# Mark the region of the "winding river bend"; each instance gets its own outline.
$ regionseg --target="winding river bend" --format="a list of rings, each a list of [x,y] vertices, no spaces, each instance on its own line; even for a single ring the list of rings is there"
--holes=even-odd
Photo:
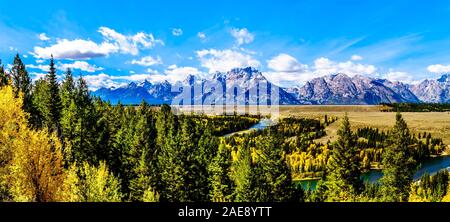
[[[418,169],[414,175],[414,180],[418,180],[426,173],[432,175],[443,169],[448,169],[450,166],[450,155],[445,156],[441,156],[428,159],[424,161],[420,164]],[[261,119],[258,123],[246,130],[232,133],[224,136],[230,136],[236,134],[247,133],[256,130],[261,130],[273,125],[277,123],[270,119]],[[370,170],[362,175],[364,182],[373,183],[378,182],[383,175],[381,170]],[[306,189],[315,189],[318,181],[317,179],[313,179],[309,180],[303,180],[296,182],[301,185]]]

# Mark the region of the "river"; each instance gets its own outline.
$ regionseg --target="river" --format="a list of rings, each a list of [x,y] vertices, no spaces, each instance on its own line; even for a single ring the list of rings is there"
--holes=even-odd
[[[266,128],[275,124],[277,123],[271,119],[265,118],[263,119],[262,119],[257,123],[249,128],[245,130],[235,132],[224,135],[224,137],[229,137],[236,134],[239,134],[252,132],[258,130],[262,130]]]
[[[426,173],[432,175],[443,169],[447,169],[450,165],[450,156],[449,155],[445,156],[441,156],[428,159],[421,163],[418,169],[415,173],[413,179],[418,180]],[[383,174],[381,170],[371,170],[363,174],[362,178],[364,182],[375,183],[379,181]],[[309,180],[302,180],[298,182],[302,185],[304,189],[315,189],[318,181],[317,179],[313,179]]]

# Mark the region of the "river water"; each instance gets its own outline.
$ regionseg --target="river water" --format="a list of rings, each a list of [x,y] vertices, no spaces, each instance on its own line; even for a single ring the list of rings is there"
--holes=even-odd
[[[448,169],[450,166],[450,156],[440,156],[438,157],[431,158],[422,162],[417,170],[414,175],[414,180],[418,180],[426,173],[432,175],[443,169]],[[364,182],[375,183],[379,181],[383,174],[381,170],[370,170],[369,172],[362,174],[362,178]],[[318,181],[317,179],[312,179],[310,180],[304,180],[297,182],[305,189],[315,189]]]

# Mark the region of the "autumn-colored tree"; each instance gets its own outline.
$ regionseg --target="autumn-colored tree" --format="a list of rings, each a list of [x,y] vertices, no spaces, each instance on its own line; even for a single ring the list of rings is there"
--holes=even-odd
[[[12,199],[8,184],[8,178],[10,174],[10,166],[13,154],[14,140],[11,138],[18,138],[21,131],[27,123],[26,118],[27,116],[22,110],[23,99],[16,99],[13,90],[12,86],[6,86],[1,88],[0,89],[0,127],[1,131],[0,136],[0,201],[7,201]]]
[[[60,186],[64,180],[63,159],[61,149],[61,145],[56,135],[50,135],[45,131],[37,131],[23,130],[14,141],[14,153],[11,165],[11,174],[10,179],[12,195],[15,201],[30,201],[45,202],[61,200],[60,197],[62,191]]]
[[[73,165],[69,168],[65,182],[63,186],[66,191],[64,197],[67,201],[86,202],[120,202],[123,196],[120,190],[120,180],[110,172],[105,162],[100,162],[99,166],[97,167],[85,162],[80,166]]]
[[[19,201],[36,201],[40,202],[55,201],[61,200],[60,196],[62,191],[60,185],[63,181],[64,177],[63,160],[61,150],[61,146],[54,134],[50,134],[46,131],[29,129],[27,120],[28,114],[22,110],[22,103],[21,92],[16,99],[11,87],[8,86],[1,89],[0,98],[0,113],[2,117],[7,117],[0,120],[0,127],[2,131],[0,138],[0,149],[2,161],[1,169],[2,173],[2,190],[8,190],[7,194],[12,200]]]

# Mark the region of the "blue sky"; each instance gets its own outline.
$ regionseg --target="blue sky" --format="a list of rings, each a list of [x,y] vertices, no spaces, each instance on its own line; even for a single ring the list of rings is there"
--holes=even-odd
[[[17,51],[21,54],[33,78],[37,78],[46,72],[49,54],[55,55],[60,75],[64,69],[70,67],[77,73],[82,72],[93,90],[103,86],[119,86],[128,82],[148,79],[152,81],[172,81],[182,80],[188,74],[207,76],[216,71],[224,71],[241,66],[255,66],[268,78],[284,86],[301,85],[311,78],[337,72],[343,72],[353,76],[358,74],[413,83],[426,78],[435,78],[444,73],[450,72],[450,1],[378,1],[322,0],[272,1],[268,0],[250,1],[136,1],[132,0],[124,1],[6,1],[0,0],[0,58],[8,65]]]

